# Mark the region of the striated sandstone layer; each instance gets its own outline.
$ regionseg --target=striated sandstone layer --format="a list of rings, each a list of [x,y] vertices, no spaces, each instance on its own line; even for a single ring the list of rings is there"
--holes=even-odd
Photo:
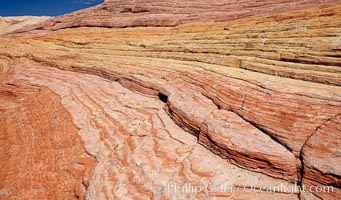
[[[10,32],[20,29],[24,27],[32,25],[37,24],[46,20],[50,18],[51,17],[43,16],[39,17],[35,16],[22,16],[20,17],[0,17],[0,34],[4,34]]]
[[[139,27],[143,26],[162,27],[167,26],[171,27],[190,22],[219,22],[243,18],[266,13],[267,14],[300,9],[315,6],[321,6],[322,7],[335,4],[340,4],[341,0],[325,0],[321,1],[315,0],[308,1],[304,0],[275,0],[252,1],[248,0],[244,1],[236,0],[190,0],[178,1],[162,0],[158,1],[150,0],[109,0],[97,6],[47,20],[44,22],[31,27],[26,27],[17,31],[21,35],[20,33],[28,34],[30,32],[36,35],[48,31],[52,31],[69,28],[86,27],[97,27],[116,28]]]
[[[1,113],[0,117],[1,135],[1,153],[0,157],[1,161],[0,173],[1,179],[1,199],[71,199],[77,197],[84,198],[84,196],[88,182],[91,177],[95,162],[94,158],[86,153],[83,142],[79,136],[77,127],[72,122],[72,118],[66,109],[61,105],[60,96],[49,89],[45,88],[19,80],[13,77],[14,72],[12,68],[9,72],[1,74],[0,99],[1,104],[0,109]]]
[[[202,199],[219,197],[224,198],[231,196],[235,198],[250,198],[255,195],[262,199],[277,199],[297,198],[297,190],[294,194],[286,193],[274,193],[258,192],[250,194],[244,193],[242,189],[220,193],[219,187],[221,183],[226,183],[235,188],[246,188],[251,182],[256,188],[282,184],[287,187],[296,188],[294,184],[254,172],[236,167],[220,157],[213,154],[198,143],[195,137],[187,133],[174,123],[163,108],[164,103],[155,98],[135,93],[123,87],[119,83],[108,81],[99,77],[54,69],[24,60],[20,60],[20,64],[13,68],[11,78],[19,80],[27,85],[33,85],[42,93],[50,91],[59,96],[55,103],[70,112],[72,127],[77,127],[79,135],[84,142],[85,156],[90,157],[81,159],[79,155],[73,155],[71,151],[66,148],[57,145],[65,145],[66,141],[56,138],[57,143],[55,148],[59,149],[58,159],[64,160],[80,167],[85,167],[91,171],[92,176],[88,178],[89,171],[74,183],[86,185],[86,192],[81,194],[86,195],[86,199],[110,199],[135,198],[144,199],[153,198],[157,199],[178,198],[198,198]],[[56,191],[43,183],[49,183],[57,185],[66,190],[55,192],[60,195],[64,195],[67,191],[63,183],[52,183],[48,177],[42,177],[41,185],[33,186],[34,180],[21,188],[29,191],[20,196],[11,190],[10,183],[12,175],[8,174],[4,186],[7,190],[3,198],[18,197],[33,199],[55,198],[60,199],[83,198],[78,192],[67,196],[49,195],[48,191]],[[185,182],[202,187],[208,184],[212,187],[212,193],[198,192],[199,194],[179,192],[173,188],[176,183],[178,187]],[[26,165],[17,169],[20,173],[30,172],[40,173]],[[29,125],[30,120],[22,123],[4,122],[6,126],[11,125],[15,127]],[[38,144],[34,149],[23,152],[42,154]],[[63,171],[51,170],[56,172],[56,177],[60,177],[64,174],[69,175],[69,170]],[[60,134],[70,137],[72,131],[64,130]],[[62,128],[70,127],[59,122],[55,126]],[[90,156],[96,158],[96,163],[94,167]],[[18,158],[10,152],[6,157]],[[77,189],[78,185],[70,185],[70,189]],[[28,140],[39,136],[27,135]],[[55,162],[53,162],[64,167],[64,162]],[[11,131],[11,133],[23,133],[23,131]],[[68,142],[74,142],[75,139],[68,138]],[[52,164],[42,164],[41,166],[48,167]],[[41,130],[40,126],[32,130]],[[49,147],[43,146],[45,152]],[[9,78],[7,84],[12,84]],[[17,112],[20,117],[23,112]],[[8,144],[9,147],[14,148],[12,144]],[[23,110],[30,109],[22,106]],[[44,169],[44,174],[49,172]],[[8,170],[14,169],[8,166]],[[66,150],[67,155],[63,156]],[[36,97],[36,92],[32,92]],[[49,132],[54,136],[53,132]],[[4,139],[7,143],[8,139]]]
[[[1,102],[1,144],[3,165],[0,172],[2,178],[0,194],[1,198],[112,199],[227,199],[336,199],[341,196],[341,67],[341,1],[205,1],[153,1],[147,0],[109,1],[98,6],[62,16],[0,36]],[[311,186],[332,187],[333,191],[301,191],[297,188],[304,186],[310,190]],[[177,188],[187,183],[201,188],[197,192],[182,192]],[[221,184],[229,185],[233,191],[221,191]],[[280,185],[292,190],[278,190],[271,188]],[[254,187],[258,189],[248,193]]]

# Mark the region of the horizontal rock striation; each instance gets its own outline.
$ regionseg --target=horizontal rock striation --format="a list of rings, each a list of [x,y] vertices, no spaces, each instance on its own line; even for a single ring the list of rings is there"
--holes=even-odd
[[[316,131],[305,144],[302,149],[302,155],[304,166],[304,174],[303,181],[306,185],[310,185],[322,187],[325,185],[332,185],[338,188],[331,192],[335,194],[331,195],[327,193],[322,193],[321,197],[326,199],[330,199],[336,196],[340,196],[341,194],[340,187],[341,189],[340,172],[341,169],[338,164],[341,162],[341,154],[340,150],[341,140],[340,141],[341,133],[341,117],[339,114],[326,121],[317,128]]]
[[[52,17],[44,16],[39,17],[35,16],[22,16],[20,17],[0,17],[0,35],[3,34],[15,31],[24,27],[32,25],[37,24],[51,18]]]
[[[244,120],[236,114],[232,112],[221,110],[210,112],[210,115],[204,120],[199,138],[200,143],[201,143],[218,154],[227,159],[230,159],[237,164],[247,168],[255,170],[282,178],[295,180],[297,177],[297,165],[295,156],[284,147],[262,132]]]
[[[95,27],[120,28],[148,26],[159,27],[169,26],[171,27],[190,22],[210,22],[208,21],[220,22],[253,16],[268,13],[274,13],[305,8],[315,6],[320,6],[322,7],[335,4],[340,4],[341,0],[326,0],[322,1],[314,0],[310,1],[300,0],[282,0],[276,1],[270,0],[258,1],[218,0],[196,0],[174,1],[165,0],[156,2],[152,0],[128,0],[124,1],[118,0],[111,0],[97,6],[68,14],[47,20],[39,24],[24,28],[16,31],[19,35],[35,35],[43,33],[47,31],[53,31],[62,29],[84,27]]]
[[[104,199],[139,198],[170,199],[175,197],[207,199],[232,197],[239,199],[254,197],[260,199],[278,199],[313,198],[336,199],[340,194],[340,156],[341,72],[340,68],[341,6],[340,1],[209,1],[154,2],[136,1],[108,1],[98,6],[48,20],[40,24],[32,26],[1,36],[0,45],[0,65],[2,80],[0,94],[5,104],[1,107],[2,127],[15,127],[3,130],[5,137],[0,141],[8,148],[14,148],[8,135],[29,135],[26,140],[35,145],[36,136],[30,132],[48,132],[52,136],[60,132],[53,132],[54,120],[65,114],[62,122],[65,132],[62,137],[78,136],[80,142],[72,148],[60,146],[48,148],[55,152],[68,152],[64,159],[71,169],[81,154],[87,159],[77,174],[61,180],[70,183],[69,196],[57,196],[66,193],[59,190],[50,194],[59,198]],[[38,101],[46,98],[47,106],[39,111],[47,127],[41,126],[39,121],[31,122],[36,116],[23,123],[32,130],[20,129],[21,123],[8,120],[7,114],[12,107],[32,107],[31,112],[43,106]],[[223,182],[233,186],[233,192],[201,191],[196,194],[174,191],[174,187],[185,183],[204,186],[210,183],[213,189]],[[1,176],[6,177],[1,194],[6,197],[19,196],[19,191],[10,187],[14,172],[7,173],[8,169],[19,170],[11,165],[4,166]],[[271,190],[248,193],[243,190],[251,185],[264,189],[268,186],[281,184],[293,188],[293,192]],[[297,186],[333,186],[333,192],[299,191]],[[18,159],[37,148],[29,148],[12,154],[4,155],[4,159]],[[38,197],[34,189],[42,188],[31,184],[22,186],[28,191],[19,197]],[[63,188],[65,183],[59,181],[48,183]],[[70,170],[66,168],[64,173],[53,167],[53,172],[68,174]],[[55,142],[62,139],[38,136]],[[17,110],[18,116],[26,115],[24,110]],[[40,189],[41,197],[47,198]],[[50,115],[55,108],[57,114]]]

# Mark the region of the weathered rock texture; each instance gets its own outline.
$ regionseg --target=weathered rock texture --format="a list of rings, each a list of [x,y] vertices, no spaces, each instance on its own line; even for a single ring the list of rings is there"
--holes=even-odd
[[[1,102],[1,157],[2,163],[0,174],[2,178],[0,194],[2,198],[111,199],[188,199],[192,198],[205,199],[225,198],[240,199],[337,199],[341,194],[341,146],[341,38],[341,1],[335,1],[192,1],[129,1],[108,1],[98,6],[55,18],[0,36]],[[180,191],[183,184],[201,187],[197,192]],[[221,184],[233,187],[233,191],[221,191]],[[251,185],[259,189],[255,192],[245,192]],[[272,188],[280,185],[291,190]],[[318,186],[325,191],[316,190],[313,186]],[[306,191],[298,191],[304,185]]]
[[[3,34],[17,30],[27,26],[36,24],[40,22],[42,22],[50,18],[51,17],[45,17],[27,16],[23,16],[21,17],[0,17],[0,34]]]

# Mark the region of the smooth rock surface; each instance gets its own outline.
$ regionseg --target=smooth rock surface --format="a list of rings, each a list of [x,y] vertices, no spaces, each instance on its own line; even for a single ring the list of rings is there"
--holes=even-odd
[[[0,17],[0,35],[3,34],[17,30],[23,28],[23,27],[32,25],[37,24],[51,18],[52,17],[44,16],[39,16],[41,17],[35,16],[22,16],[20,17]]]
[[[1,171],[0,197],[6,199],[16,198],[23,199],[189,199],[336,199],[340,196],[341,90],[340,48],[341,44],[341,1],[247,1],[159,1],[143,0],[109,1],[98,6],[47,20],[0,36],[0,95]],[[316,186],[327,189],[332,187],[333,191],[316,191]],[[221,185],[234,189],[221,191]],[[189,192],[182,188],[194,186]],[[308,191],[298,191],[303,185]]]

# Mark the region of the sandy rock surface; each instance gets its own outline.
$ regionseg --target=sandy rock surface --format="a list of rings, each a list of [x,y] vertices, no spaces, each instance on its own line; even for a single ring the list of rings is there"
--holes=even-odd
[[[3,34],[17,30],[23,28],[23,27],[33,25],[44,21],[51,18],[52,17],[44,16],[39,17],[35,16],[30,16],[12,17],[1,17],[0,15],[0,35]]]
[[[3,20],[0,24],[6,31],[0,37],[0,199],[294,199],[338,199],[341,194],[341,39],[341,1],[247,1],[214,1],[200,0],[170,1],[132,0],[124,1],[108,0],[103,4],[11,31]]]

